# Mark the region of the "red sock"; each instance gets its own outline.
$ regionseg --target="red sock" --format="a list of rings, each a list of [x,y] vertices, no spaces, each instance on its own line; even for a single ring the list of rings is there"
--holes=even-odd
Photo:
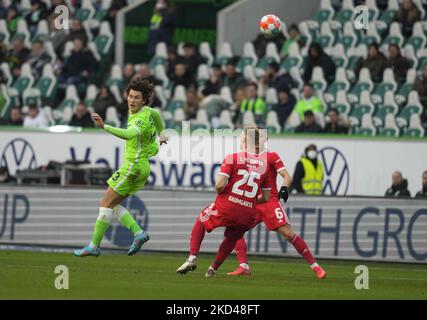
[[[295,234],[291,241],[291,243],[295,248],[298,253],[311,265],[316,262],[316,261],[311,252],[307,244],[301,237],[296,234]]]
[[[237,261],[238,259],[239,264],[246,263],[247,263],[247,247],[245,239],[243,237],[237,241],[235,246],[234,249],[236,253]]]
[[[216,270],[217,270],[225,260],[231,252],[235,246],[237,241],[236,239],[232,239],[225,237],[220,246],[218,250],[218,252],[214,262],[211,266]]]
[[[201,244],[204,238],[205,234],[205,230],[204,226],[200,221],[198,217],[195,222],[191,233],[190,242],[190,255],[196,255],[199,253]]]

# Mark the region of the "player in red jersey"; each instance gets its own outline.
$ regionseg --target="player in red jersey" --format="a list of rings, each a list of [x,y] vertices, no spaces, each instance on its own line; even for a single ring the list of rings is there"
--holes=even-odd
[[[275,231],[279,233],[293,245],[298,253],[308,262],[311,268],[315,273],[318,278],[326,278],[327,274],[318,264],[312,254],[306,242],[292,230],[289,219],[286,214],[285,210],[280,202],[280,197],[286,203],[289,193],[288,193],[292,180],[283,163],[279,155],[274,152],[264,151],[267,155],[268,169],[268,173],[271,191],[269,200],[264,203],[257,204],[256,209],[259,211],[255,225],[263,221],[269,231]],[[238,261],[240,266],[234,271],[227,274],[233,276],[242,275],[250,275],[250,269],[247,260],[247,246],[243,236],[236,244],[235,249]],[[277,189],[277,174],[283,178],[283,183],[279,192]],[[268,137],[262,135],[260,143],[263,146]]]
[[[205,277],[211,277],[235,247],[237,240],[241,239],[246,231],[253,227],[256,220],[257,210],[255,209],[257,202],[266,202],[269,197],[271,183],[268,182],[266,157],[259,156],[259,130],[255,127],[245,127],[242,133],[241,140],[241,152],[228,155],[223,162],[215,184],[217,195],[215,202],[204,209],[196,220],[191,233],[190,242],[190,255],[186,262],[175,271],[180,274],[185,274],[196,269],[196,258],[206,232],[210,232],[218,227],[227,227],[224,233],[225,237],[220,246],[215,260],[206,273]],[[260,197],[258,190],[262,189]]]

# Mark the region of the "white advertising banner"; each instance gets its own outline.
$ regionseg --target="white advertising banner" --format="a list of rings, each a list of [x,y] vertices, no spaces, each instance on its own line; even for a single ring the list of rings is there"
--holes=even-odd
[[[393,171],[400,170],[409,183],[409,190],[413,196],[420,189],[422,172],[427,169],[427,140],[402,141],[393,140],[338,138],[312,138],[291,136],[293,137],[272,137],[269,141],[269,149],[278,153],[283,159],[291,176],[298,160],[308,144],[315,143],[320,151],[319,157],[325,167],[324,194],[382,196],[391,184],[391,175]],[[87,160],[94,164],[110,166],[114,171],[122,164],[125,142],[100,130],[99,132],[70,133],[59,133],[12,131],[0,131],[0,166],[7,165],[13,175],[19,170],[45,165],[52,160],[62,162],[68,160]],[[159,155],[151,160],[151,173],[148,184],[160,187],[186,187],[207,188],[212,187],[221,162],[226,154],[239,151],[239,135],[206,135],[178,136],[172,135],[168,144],[161,147]]]
[[[321,197],[291,196],[285,207],[294,231],[304,238],[317,258],[322,258],[427,263],[427,209],[426,200],[349,197]],[[11,245],[15,244],[81,247],[90,241],[94,224],[98,214],[98,203],[105,190],[98,188],[24,187],[0,186],[0,243]],[[130,211],[138,222],[150,235],[150,240],[144,246],[144,250],[188,252],[191,229],[201,210],[214,201],[216,193],[200,191],[159,191],[145,190],[125,200],[122,205]],[[268,232],[262,223],[245,234],[249,253],[265,255],[298,256],[294,248],[286,241],[274,232]],[[115,220],[103,239],[102,247],[127,249],[133,241],[133,235]],[[216,252],[223,238],[224,229],[220,228],[206,235],[201,248],[202,252]]]

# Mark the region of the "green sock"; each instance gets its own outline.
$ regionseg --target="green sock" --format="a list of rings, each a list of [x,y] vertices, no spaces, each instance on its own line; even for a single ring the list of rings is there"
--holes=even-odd
[[[142,230],[142,229],[134,219],[132,215],[128,212],[124,213],[119,219],[121,225],[127,228],[135,235],[143,231]]]
[[[108,229],[110,225],[111,224],[103,220],[97,220],[94,227],[93,235],[92,240],[92,244],[99,246],[105,233]]]

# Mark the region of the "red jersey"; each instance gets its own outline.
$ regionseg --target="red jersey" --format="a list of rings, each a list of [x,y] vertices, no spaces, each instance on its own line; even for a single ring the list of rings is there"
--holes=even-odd
[[[228,182],[222,193],[217,196],[214,206],[223,212],[227,212],[252,215],[256,214],[256,209],[257,197],[261,188],[268,189],[272,186],[270,181],[269,183],[267,158],[265,154],[257,155],[244,152],[241,152],[228,155],[224,159],[219,173],[228,177]]]
[[[277,177],[278,173],[283,170],[285,169],[284,163],[283,162],[279,155],[275,152],[266,151],[267,156],[268,168],[268,182],[269,184],[268,188],[271,188],[270,195],[270,200],[268,201],[272,200],[276,201],[278,200]],[[261,153],[261,157],[263,154],[265,153]]]

